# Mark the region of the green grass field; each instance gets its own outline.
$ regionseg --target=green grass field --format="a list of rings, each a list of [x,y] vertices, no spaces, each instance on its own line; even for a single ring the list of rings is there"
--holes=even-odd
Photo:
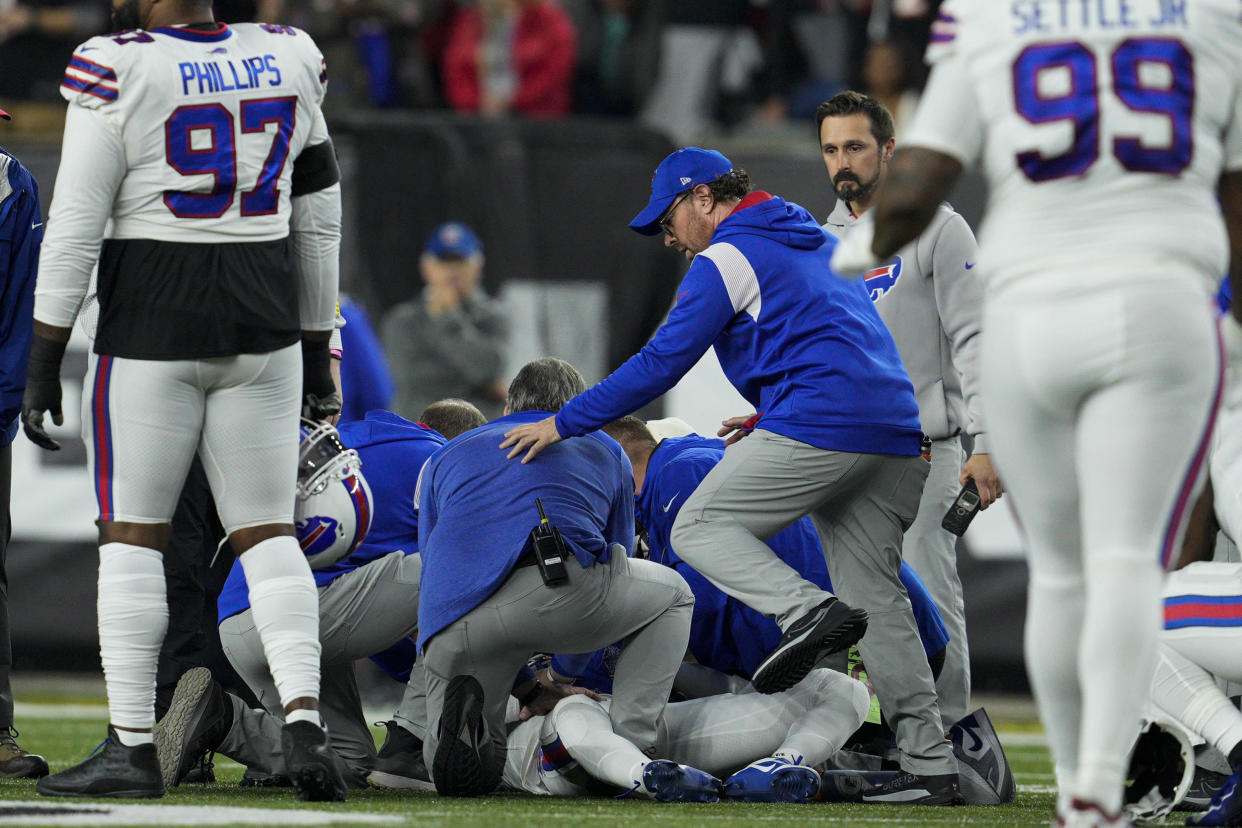
[[[1015,804],[997,807],[937,808],[843,805],[777,805],[722,803],[707,805],[668,805],[637,800],[536,798],[512,793],[471,800],[452,800],[421,793],[402,794],[376,790],[351,792],[347,804],[299,804],[290,790],[238,788],[242,767],[222,757],[216,757],[216,785],[182,785],[161,800],[127,804],[118,811],[114,800],[49,800],[36,795],[33,781],[0,780],[0,826],[39,824],[111,825],[244,824],[291,825],[315,812],[339,816],[324,824],[343,825],[377,821],[394,826],[486,826],[492,828],[519,826],[618,825],[722,826],[771,825],[926,826],[949,825],[1008,826],[1047,826],[1052,818],[1052,775],[1047,751],[1041,742],[1037,723],[1026,719],[996,718],[1020,790]],[[103,705],[40,699],[38,704],[20,704],[18,715],[22,745],[44,754],[56,771],[83,759],[105,734]],[[41,807],[58,808],[58,813],[40,813],[32,808],[17,808],[8,800],[37,801]],[[1174,814],[1165,824],[1181,824],[1185,816]],[[165,806],[192,806],[159,811]],[[74,813],[84,809],[101,809],[97,812]],[[240,813],[235,808],[256,809]]]

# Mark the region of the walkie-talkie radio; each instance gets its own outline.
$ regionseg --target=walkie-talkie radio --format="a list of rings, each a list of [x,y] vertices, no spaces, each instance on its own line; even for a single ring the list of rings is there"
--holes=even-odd
[[[550,524],[540,499],[536,497],[536,503],[540,516],[540,523],[531,531],[530,540],[535,560],[545,585],[554,586],[568,581],[568,574],[564,561],[567,553],[565,543],[558,528]]]
[[[981,505],[981,501],[974,478],[969,478],[942,521],[942,528],[959,537],[964,533],[979,510]]]

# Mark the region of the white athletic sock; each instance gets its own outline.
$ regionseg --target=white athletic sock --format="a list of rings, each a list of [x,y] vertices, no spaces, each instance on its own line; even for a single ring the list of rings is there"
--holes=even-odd
[[[1078,661],[1082,692],[1077,797],[1100,805],[1109,813],[1117,813],[1121,807],[1128,757],[1149,692],[1162,616],[1160,593],[1162,571],[1155,560],[1147,560],[1133,549],[1088,551],[1084,563],[1087,597]]]
[[[301,721],[306,721],[311,723],[322,729],[323,725],[318,709],[314,710],[302,708],[298,708],[285,714],[285,723],[291,723]]]
[[[168,621],[168,613],[162,556],[157,550],[121,543],[107,543],[100,547],[97,609],[101,659],[105,675],[111,723],[120,727],[137,728],[153,728],[157,662]]]
[[[598,703],[581,696],[572,696],[560,702],[551,714],[557,735],[572,758],[592,777],[624,789],[632,789],[637,784],[641,793],[648,793],[642,783],[642,771],[650,760],[631,742],[615,734],[608,712]]]
[[[130,747],[153,743],[153,735],[152,731],[137,732],[120,729],[116,729],[115,732],[121,744]]]
[[[1054,762],[1058,784],[1058,813],[1067,812],[1072,795],[1078,767],[1078,742],[1081,711],[1078,669],[1078,648],[1085,603],[1082,579],[1075,575],[1055,575],[1032,570],[1028,593],[1028,605],[1024,638],[1027,669]]]
[[[870,698],[866,687],[859,681],[835,670],[822,669],[814,671],[788,692],[796,697],[806,696],[807,710],[795,720],[783,742],[773,756],[786,762],[814,767],[822,763],[839,750],[864,721],[870,706]]]
[[[278,536],[260,542],[239,556],[249,589],[252,615],[283,707],[301,697],[319,698],[321,644],[319,640],[318,594],[309,567],[296,539],[290,536]]]
[[[1232,705],[1210,674],[1162,641],[1157,652],[1157,661],[1152,686],[1152,701],[1160,709],[1202,737],[1227,756],[1242,742],[1242,713]]]

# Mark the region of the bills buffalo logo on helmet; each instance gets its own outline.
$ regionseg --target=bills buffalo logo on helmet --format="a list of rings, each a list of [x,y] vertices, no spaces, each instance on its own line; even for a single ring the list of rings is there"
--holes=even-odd
[[[894,287],[902,272],[902,257],[897,257],[891,262],[865,272],[864,280],[872,300],[877,301]]]
[[[339,522],[334,518],[323,515],[314,515],[297,522],[296,528],[300,541],[301,548],[308,557],[316,555],[330,548],[336,540],[337,535],[342,531]]]

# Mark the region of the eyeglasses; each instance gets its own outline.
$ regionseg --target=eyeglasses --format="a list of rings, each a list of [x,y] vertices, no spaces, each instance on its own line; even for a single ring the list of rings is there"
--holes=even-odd
[[[659,228],[667,235],[672,235],[672,230],[670,224],[674,212],[679,204],[691,194],[694,190],[688,190],[677,198],[663,216],[658,222]]]

